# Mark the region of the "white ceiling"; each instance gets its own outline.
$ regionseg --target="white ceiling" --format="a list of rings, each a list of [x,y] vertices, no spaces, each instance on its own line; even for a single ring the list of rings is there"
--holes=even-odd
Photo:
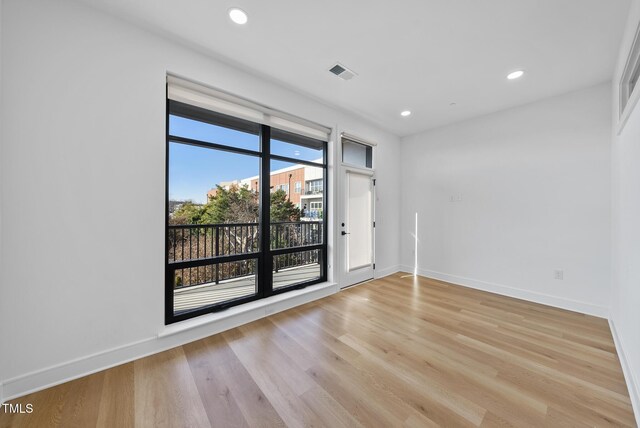
[[[352,111],[401,137],[428,129],[610,80],[630,2],[626,0],[273,0],[81,0],[104,10],[207,51],[218,57],[299,91]],[[337,60],[359,74],[352,81],[343,81],[327,71]],[[234,5],[249,13],[249,24],[240,27],[229,20],[227,10]],[[520,68],[526,69],[526,76],[516,81],[506,81],[506,73]],[[398,114],[408,108],[414,113],[405,119]]]

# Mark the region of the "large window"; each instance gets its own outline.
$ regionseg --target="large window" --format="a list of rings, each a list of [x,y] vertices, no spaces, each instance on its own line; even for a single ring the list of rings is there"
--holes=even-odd
[[[167,111],[167,201],[166,252],[166,323],[171,323],[326,280],[326,219],[321,210],[326,206],[326,142],[170,99]],[[313,193],[301,192],[302,183],[312,184]]]

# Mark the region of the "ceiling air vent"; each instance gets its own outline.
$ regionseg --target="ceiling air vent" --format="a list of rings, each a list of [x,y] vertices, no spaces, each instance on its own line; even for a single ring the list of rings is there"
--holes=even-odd
[[[356,74],[356,73],[349,69],[338,63],[337,62],[334,66],[329,69],[330,72],[344,80],[349,80],[353,78]]]

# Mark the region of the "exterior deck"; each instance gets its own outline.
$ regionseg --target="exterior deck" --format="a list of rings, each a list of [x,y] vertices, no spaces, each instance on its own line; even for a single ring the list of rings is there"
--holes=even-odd
[[[256,277],[253,275],[221,281],[220,284],[210,283],[174,290],[174,310],[176,313],[208,306],[216,303],[251,295],[256,292]],[[321,273],[319,264],[310,264],[280,270],[273,273],[274,289],[283,287],[297,283],[308,281],[320,277]]]

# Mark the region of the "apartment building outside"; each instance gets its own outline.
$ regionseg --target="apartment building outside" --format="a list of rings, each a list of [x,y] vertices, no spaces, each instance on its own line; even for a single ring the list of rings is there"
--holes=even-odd
[[[291,202],[303,212],[302,220],[312,220],[321,219],[323,215],[323,183],[322,168],[297,165],[272,171],[270,175],[270,187],[272,192],[279,190],[283,190]],[[218,184],[223,188],[228,189],[233,185],[237,185],[242,187],[246,187],[257,193],[259,189],[259,176],[255,176],[236,180],[221,182]],[[217,188],[212,188],[207,193],[207,200],[217,195]]]

